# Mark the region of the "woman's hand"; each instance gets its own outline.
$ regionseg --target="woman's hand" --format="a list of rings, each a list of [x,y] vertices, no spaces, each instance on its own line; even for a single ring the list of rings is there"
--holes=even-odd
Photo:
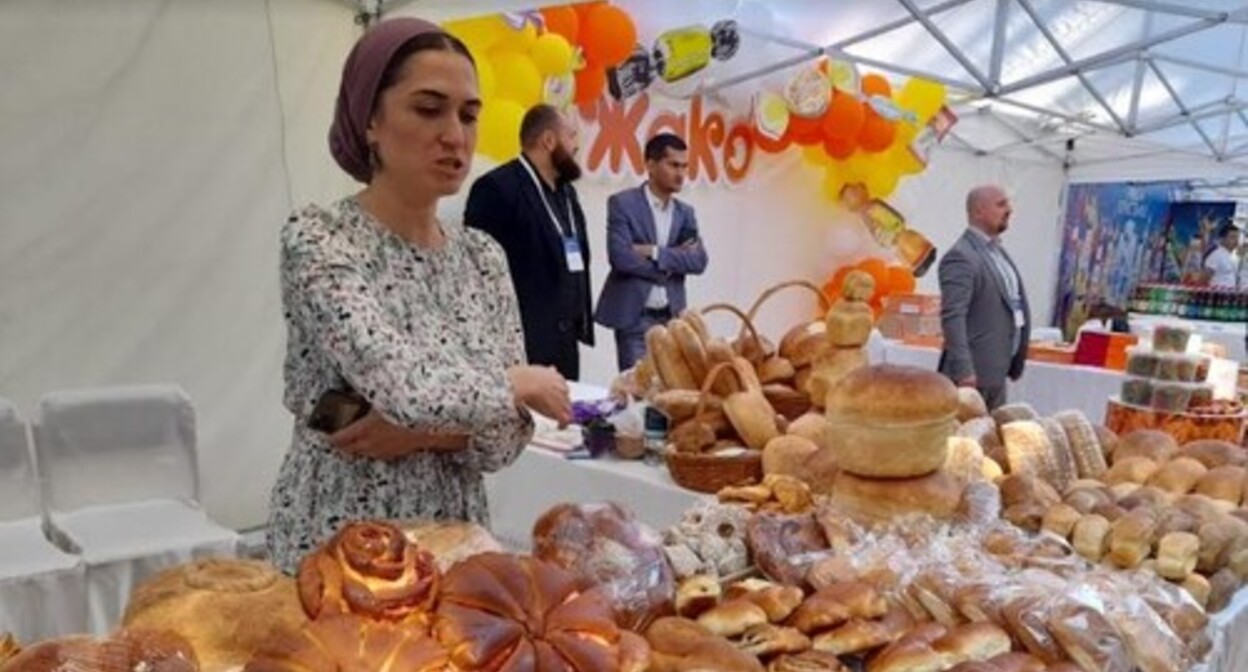
[[[517,403],[537,413],[555,420],[561,428],[572,421],[572,410],[569,389],[565,380],[553,367],[523,365],[510,368],[507,372],[513,395]]]
[[[417,452],[450,452],[467,448],[468,436],[464,434],[422,432],[392,423],[374,409],[364,417],[345,428],[329,436],[331,444],[346,453],[380,460],[395,460]]]

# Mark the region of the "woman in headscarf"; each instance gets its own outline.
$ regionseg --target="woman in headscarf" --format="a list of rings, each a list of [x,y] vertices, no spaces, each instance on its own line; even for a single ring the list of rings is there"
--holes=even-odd
[[[489,523],[482,473],[508,466],[532,436],[530,409],[566,423],[571,413],[566,383],[552,368],[527,366],[517,304],[503,252],[487,235],[437,220],[438,199],[458,192],[469,171],[481,106],[474,62],[463,44],[431,23],[405,18],[381,22],[360,38],[346,61],[329,141],[335,162],[366,187],[328,208],[309,206],[292,214],[282,231],[281,283],[288,332],[284,402],[295,417],[293,441],[272,492],[268,544],[272,561],[286,572],[348,520],[418,518]],[[326,391],[360,396],[372,410],[341,429],[310,421]]]

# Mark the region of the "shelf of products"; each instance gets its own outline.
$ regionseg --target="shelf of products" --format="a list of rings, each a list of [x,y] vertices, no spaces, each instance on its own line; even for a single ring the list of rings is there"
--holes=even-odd
[[[1198,320],[1234,322],[1248,321],[1248,293],[1227,288],[1185,285],[1151,284],[1139,284],[1136,288],[1129,305],[1130,312],[1180,317]]]

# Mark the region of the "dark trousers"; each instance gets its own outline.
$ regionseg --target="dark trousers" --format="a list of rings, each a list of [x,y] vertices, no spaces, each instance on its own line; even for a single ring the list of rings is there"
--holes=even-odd
[[[987,387],[981,386],[977,388],[984,400],[987,408],[990,412],[1007,403],[1007,395],[1008,383],[1003,381],[997,385]]]
[[[617,350],[617,364],[621,372],[632,368],[646,353],[645,333],[652,327],[658,325],[665,325],[672,317],[670,309],[655,310],[645,309],[640,317],[635,326],[625,329],[616,329],[615,338]]]

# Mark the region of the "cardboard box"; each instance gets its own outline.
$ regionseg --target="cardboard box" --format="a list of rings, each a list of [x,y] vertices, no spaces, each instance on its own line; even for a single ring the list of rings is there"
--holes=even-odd
[[[1136,335],[1087,329],[1079,333],[1074,359],[1075,364],[1101,367],[1121,371],[1126,369],[1126,349],[1139,341]]]
[[[1035,361],[1069,365],[1075,362],[1076,345],[1037,342],[1029,344],[1028,355],[1028,360]]]

